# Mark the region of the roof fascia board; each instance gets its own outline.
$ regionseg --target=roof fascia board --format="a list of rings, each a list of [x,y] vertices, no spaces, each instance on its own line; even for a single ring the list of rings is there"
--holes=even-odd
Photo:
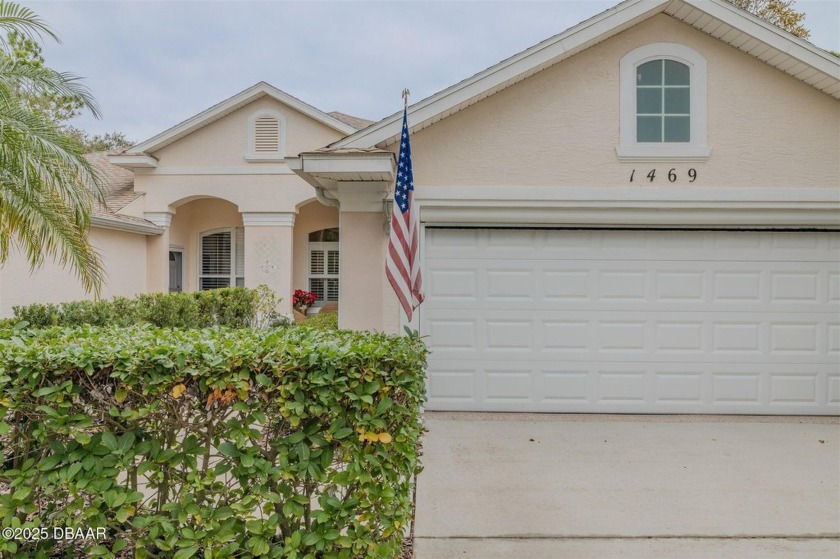
[[[131,223],[123,221],[118,218],[109,218],[101,216],[91,216],[90,221],[91,226],[107,229],[116,230],[126,232],[148,235],[159,235],[164,232],[164,228],[155,225],[151,223],[147,225],[136,223]]]
[[[840,61],[828,53],[751,14],[747,13],[724,0],[628,0],[473,76],[409,107],[409,116],[413,124],[410,129],[416,130],[457,110],[458,106],[472,99],[488,93],[521,75],[529,75],[591,44],[605,39],[657,13],[665,11],[674,4],[687,4],[731,26],[825,74],[831,79],[840,79]],[[329,147],[340,148],[364,148],[392,144],[399,136],[402,111],[334,143]]]
[[[836,79],[840,77],[840,59],[802,39],[797,37],[770,23],[723,0],[680,0],[684,3],[688,4],[784,53],[794,57],[804,63]]]
[[[152,152],[165,146],[238,109],[263,96],[268,96],[317,121],[344,134],[350,134],[357,131],[354,128],[334,118],[314,107],[264,82],[255,85],[151,138],[132,147],[125,154],[130,155]]]
[[[538,67],[556,62],[558,58],[584,46],[592,40],[604,40],[606,34],[615,33],[638,22],[664,10],[671,0],[627,0],[622,3],[489,68],[409,107],[409,114],[415,124],[410,127],[414,130],[421,124],[449,111],[468,100]],[[340,148],[345,147],[368,148],[398,137],[402,110],[383,120],[334,143],[330,147]]]
[[[143,154],[120,154],[116,155],[109,155],[108,160],[111,164],[130,169],[152,169],[157,167],[158,160],[154,157]]]
[[[310,157],[305,154],[303,156],[303,172],[316,174],[321,173],[383,173],[392,174],[395,166],[393,153],[383,153],[381,154],[345,154],[329,157]]]

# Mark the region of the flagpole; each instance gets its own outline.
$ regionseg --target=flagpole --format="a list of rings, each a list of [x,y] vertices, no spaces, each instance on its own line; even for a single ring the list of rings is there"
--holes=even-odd
[[[410,95],[410,91],[408,88],[404,88],[401,93],[401,96],[404,102],[404,114],[407,114],[407,110],[408,100]],[[411,324],[412,321],[409,318],[404,308],[401,306],[400,310],[401,314],[401,323],[406,325]]]

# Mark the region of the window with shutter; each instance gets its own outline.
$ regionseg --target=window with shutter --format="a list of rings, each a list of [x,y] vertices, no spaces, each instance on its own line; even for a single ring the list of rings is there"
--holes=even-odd
[[[238,227],[233,229],[215,230],[201,233],[200,240],[199,289],[205,290],[236,286],[244,287],[244,228]]]
[[[337,227],[313,232],[309,234],[309,290],[316,295],[317,299],[313,306],[320,306],[328,302],[337,302],[339,298],[339,236]]]

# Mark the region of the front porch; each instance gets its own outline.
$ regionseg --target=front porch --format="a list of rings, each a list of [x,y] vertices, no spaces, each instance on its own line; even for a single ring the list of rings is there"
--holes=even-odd
[[[314,307],[338,303],[340,263],[339,213],[336,208],[326,206],[315,200],[309,200],[291,212],[261,212],[245,211],[232,201],[214,197],[196,197],[168,205],[168,212],[146,212],[146,218],[164,228],[163,234],[149,238],[147,248],[147,288],[149,292],[194,291],[236,286],[253,287],[266,284],[282,299],[280,313],[292,314],[292,294],[296,288],[311,291],[318,297]]]

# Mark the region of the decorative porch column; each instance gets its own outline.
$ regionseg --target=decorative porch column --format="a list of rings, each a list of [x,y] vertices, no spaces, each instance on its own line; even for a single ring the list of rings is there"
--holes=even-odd
[[[277,311],[291,315],[293,287],[292,278],[293,256],[293,230],[295,218],[295,212],[243,212],[245,255],[245,286],[253,288],[261,284],[268,285],[282,300]]]
[[[385,301],[393,298],[387,293],[391,289],[385,277],[385,260],[388,238],[385,228],[384,204],[395,177],[397,168],[394,153],[383,149],[344,150],[337,148],[333,151],[301,153],[298,157],[287,157],[286,162],[292,170],[315,188],[316,195],[322,203],[339,207],[340,246],[339,289],[339,327],[344,328],[381,331],[394,326],[385,318],[389,314],[397,315],[397,309],[386,308]]]
[[[169,212],[144,212],[145,219],[165,229],[161,235],[151,235],[147,237],[146,260],[146,293],[152,293],[161,292],[165,293],[169,291],[169,260],[170,238],[170,226],[173,213]]]
[[[383,293],[386,283],[384,271],[388,236],[384,228],[383,199],[386,195],[385,185],[381,182],[349,182],[338,184],[340,243],[339,248],[341,257],[339,287],[339,327],[358,330],[383,330]]]

